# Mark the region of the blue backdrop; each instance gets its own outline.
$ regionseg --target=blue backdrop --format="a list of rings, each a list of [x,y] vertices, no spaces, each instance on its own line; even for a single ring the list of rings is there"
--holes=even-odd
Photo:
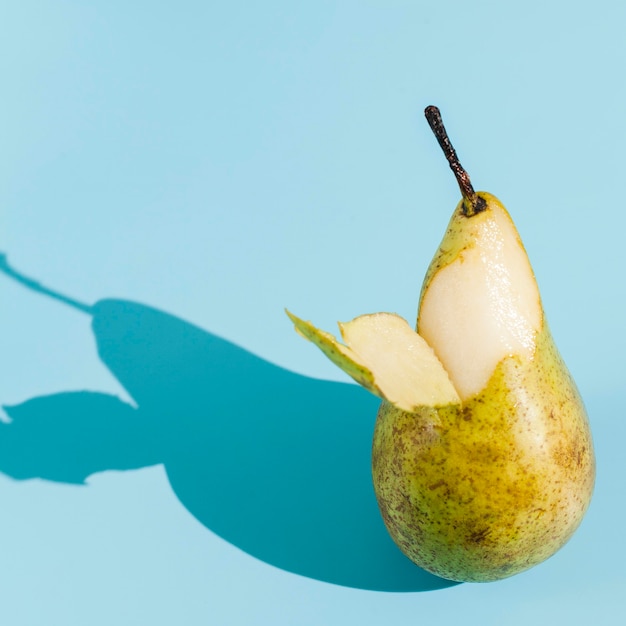
[[[587,6],[563,2],[362,1],[150,2],[25,0],[0,5],[0,253],[0,448],[0,622],[14,626],[269,624],[442,624],[617,623],[626,616],[622,496],[624,423],[623,311],[626,304],[623,190],[626,88],[624,82],[626,4],[603,0]],[[553,334],[587,402],[599,458],[595,499],[579,531],[563,550],[538,568],[500,583],[451,585],[409,564],[389,540],[378,514],[369,478],[369,457],[376,402],[294,333],[284,306],[326,329],[364,312],[395,311],[414,322],[421,281],[460,194],[421,112],[427,104],[439,105],[458,152],[476,187],[498,195],[513,216],[533,263]]]

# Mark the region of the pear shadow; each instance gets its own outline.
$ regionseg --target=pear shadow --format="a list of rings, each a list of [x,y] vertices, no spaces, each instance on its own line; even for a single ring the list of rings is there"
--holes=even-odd
[[[177,498],[204,526],[243,551],[271,565],[307,577],[344,586],[375,591],[430,591],[458,584],[435,576],[412,564],[393,543],[382,522],[373,491],[370,466],[371,443],[378,400],[358,386],[315,379],[290,372],[177,317],[139,303],[107,298],[90,307],[61,295],[14,271],[0,254],[0,270],[27,287],[90,314],[99,357],[137,403],[137,409],[109,394],[85,391],[67,392],[38,397],[5,409],[12,422],[0,425],[0,471],[16,479],[39,478],[81,485],[92,472],[131,469],[162,463]]]

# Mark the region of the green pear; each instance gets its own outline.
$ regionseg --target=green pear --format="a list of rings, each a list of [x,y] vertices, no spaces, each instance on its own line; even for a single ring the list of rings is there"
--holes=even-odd
[[[437,107],[428,107],[425,114],[454,172],[463,195],[426,275],[421,293],[416,333],[401,317],[390,313],[367,314],[339,326],[344,343],[289,313],[299,333],[316,344],[334,362],[368,390],[382,398],[374,433],[372,460],[374,489],[385,524],[396,544],[417,565],[437,575],[455,581],[489,582],[517,574],[547,559],[566,543],[579,525],[591,499],[595,475],[595,463],[590,429],[582,399],[555,345],[547,325],[534,273],[511,217],[497,198],[485,192],[475,192],[449,141]]]

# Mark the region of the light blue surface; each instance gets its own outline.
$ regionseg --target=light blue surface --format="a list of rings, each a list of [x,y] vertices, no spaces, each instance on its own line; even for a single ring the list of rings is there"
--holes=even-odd
[[[267,624],[439,624],[618,623],[626,616],[623,525],[624,354],[623,312],[626,302],[623,190],[626,90],[623,79],[626,8],[617,2],[572,3],[352,2],[64,2],[25,0],[0,6],[0,247],[16,271],[94,309],[81,312],[0,273],[0,403],[15,422],[0,427],[0,623],[15,626]],[[511,212],[531,257],[554,335],[588,404],[598,455],[598,482],[592,507],[573,541],[545,564],[500,584],[449,586],[404,563],[382,529],[368,481],[369,445],[375,403],[292,331],[284,306],[326,328],[364,312],[393,310],[413,321],[422,278],[458,198],[458,188],[421,114],[427,104],[439,105],[457,150],[476,187],[498,195]]]

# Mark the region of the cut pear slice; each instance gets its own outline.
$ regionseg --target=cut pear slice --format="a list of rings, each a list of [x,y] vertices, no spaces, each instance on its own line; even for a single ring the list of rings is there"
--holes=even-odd
[[[402,317],[391,313],[379,313],[360,316],[349,322],[338,324],[346,345],[341,344],[332,335],[313,326],[310,322],[304,321],[287,311],[288,315],[301,335],[318,346],[326,356],[361,385],[376,395],[387,400],[400,409],[412,412],[420,406],[441,406],[460,402],[459,396],[445,370],[432,349],[409,325]]]

